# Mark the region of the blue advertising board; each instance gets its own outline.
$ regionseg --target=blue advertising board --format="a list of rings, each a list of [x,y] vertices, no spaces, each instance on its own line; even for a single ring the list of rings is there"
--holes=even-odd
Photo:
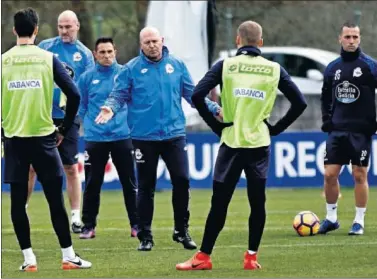
[[[327,135],[320,132],[287,132],[272,138],[270,163],[269,172],[267,183],[268,187],[322,187],[323,183],[323,175],[324,171],[323,160]],[[189,133],[187,136],[187,149],[189,161],[189,167],[191,183],[191,188],[210,188],[212,185],[212,179],[213,171],[219,146],[219,141],[218,137],[211,133]],[[377,186],[377,138],[373,137],[368,176],[370,185]],[[121,189],[116,170],[110,159],[106,167],[105,178],[103,189]],[[165,165],[160,159],[157,172],[158,179],[157,186],[158,189],[171,189],[170,177]],[[352,176],[352,170],[351,166],[344,166],[339,180],[342,186],[351,186],[354,184]],[[79,168],[81,180],[85,179],[83,170],[84,154],[84,141],[80,137],[79,146]],[[243,172],[238,185],[242,187],[246,185],[245,177]],[[2,191],[9,191],[9,185],[2,184]],[[41,190],[40,186],[38,182],[35,190]]]

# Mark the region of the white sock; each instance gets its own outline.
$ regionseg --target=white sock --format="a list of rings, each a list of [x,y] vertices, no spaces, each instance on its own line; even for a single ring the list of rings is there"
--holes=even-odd
[[[248,254],[251,255],[253,255],[257,253],[258,252],[256,252],[252,250],[248,250]]]
[[[366,210],[366,208],[364,208],[356,207],[356,213],[355,217],[354,222],[359,223],[363,228],[364,226],[364,218]]]
[[[327,219],[332,222],[335,223],[337,220],[337,203],[333,204],[330,204],[326,203],[327,212],[326,219]]]
[[[63,260],[66,259],[74,259],[76,256],[72,246],[66,248],[62,248],[62,252]]]
[[[31,247],[26,249],[22,250],[23,256],[24,254],[24,259],[26,263],[36,263],[36,257],[33,252]]]
[[[80,211],[80,209],[74,209],[76,210],[71,210],[71,222],[73,223],[77,223],[81,224]]]

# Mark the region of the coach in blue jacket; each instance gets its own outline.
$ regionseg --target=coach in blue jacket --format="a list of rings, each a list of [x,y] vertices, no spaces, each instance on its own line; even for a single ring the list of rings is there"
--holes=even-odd
[[[143,251],[150,251],[154,245],[151,228],[154,206],[154,194],[156,185],[158,160],[160,155],[165,162],[171,177],[173,188],[174,229],[173,240],[182,244],[187,249],[196,249],[196,244],[191,238],[188,231],[189,214],[189,184],[188,161],[186,150],[185,116],[181,106],[182,97],[193,106],[191,99],[194,87],[193,81],[184,63],[175,57],[169,54],[167,47],[163,46],[163,39],[158,30],[152,27],[147,27],[140,31],[140,42],[141,48],[140,55],[128,62],[122,70],[115,83],[115,87],[102,108],[96,120],[97,123],[105,123],[111,119],[127,101],[129,112],[128,122],[131,130],[132,141],[135,148],[135,155],[138,171],[138,204],[139,226],[138,236],[140,243],[138,250]],[[220,107],[207,99],[207,104],[211,112],[216,114]]]
[[[81,101],[79,111],[79,115],[83,121],[85,145],[85,188],[83,202],[82,220],[84,224],[80,238],[83,239],[95,238],[95,228],[97,224],[96,220],[99,210],[100,192],[104,179],[105,167],[111,154],[112,161],[116,167],[123,190],[124,199],[130,222],[131,230],[131,236],[136,237],[137,232],[136,228],[137,224],[136,196],[137,191],[132,142],[130,134],[130,130],[127,124],[127,105],[120,107],[116,116],[104,125],[98,125],[94,121],[100,110],[101,105],[104,103],[114,85],[115,76],[120,73],[122,66],[116,62],[116,51],[112,38],[100,38],[96,41],[94,53],[97,61],[95,68],[84,73],[79,80],[78,84],[81,96]]]

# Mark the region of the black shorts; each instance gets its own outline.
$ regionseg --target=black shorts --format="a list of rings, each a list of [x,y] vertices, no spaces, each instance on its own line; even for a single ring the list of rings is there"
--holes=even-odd
[[[254,148],[232,148],[223,143],[219,149],[214,172],[214,180],[223,183],[232,183],[240,178],[242,171],[246,173],[246,178],[250,178],[267,179],[269,164],[270,146]]]
[[[372,136],[364,135],[366,134],[348,132],[338,131],[334,131],[329,134],[326,143],[326,152],[324,158],[324,164],[326,165],[330,164],[343,165],[348,165],[351,161],[352,165],[366,167],[369,165],[369,160],[371,149],[372,140]]]
[[[38,180],[41,181],[63,175],[63,167],[56,145],[56,137],[55,132],[47,136],[39,137],[22,138],[18,137],[9,138],[5,138],[4,143],[4,160],[5,164],[4,179],[4,183],[28,183],[30,163],[32,164],[37,174]]]
[[[76,118],[70,129],[67,132],[62,142],[58,147],[58,149],[63,165],[73,165],[77,163],[78,163],[78,143],[80,124],[77,116]],[[54,119],[54,123],[57,127],[58,126],[62,123],[62,119]]]

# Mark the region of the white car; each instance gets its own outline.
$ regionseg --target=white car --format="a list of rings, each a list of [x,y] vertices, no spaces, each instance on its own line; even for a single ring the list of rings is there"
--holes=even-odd
[[[261,47],[262,56],[269,60],[276,62],[283,66],[292,78],[292,79],[297,85],[303,94],[320,94],[321,92],[323,81],[323,74],[327,65],[331,62],[339,57],[340,55],[336,53],[320,49],[301,47]],[[230,51],[220,51],[219,56],[215,63],[227,57],[235,55],[237,50],[234,49]]]

